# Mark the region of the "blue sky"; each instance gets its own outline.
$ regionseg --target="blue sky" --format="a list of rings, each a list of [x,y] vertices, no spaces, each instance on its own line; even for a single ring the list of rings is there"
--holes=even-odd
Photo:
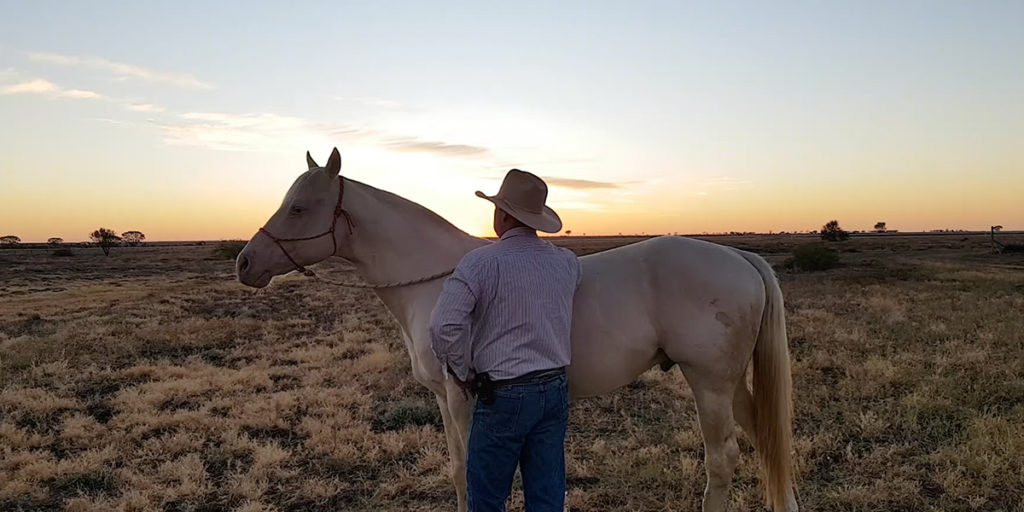
[[[489,204],[472,197],[478,187],[493,192],[506,169],[519,166],[552,180],[551,201],[575,233],[757,231],[814,229],[834,217],[849,229],[865,229],[882,219],[896,229],[987,228],[991,223],[1024,229],[1024,143],[1024,3],[965,2],[791,2],[787,3],[577,2],[558,3],[384,2],[227,3],[223,2],[0,2],[0,230],[32,240],[52,235],[78,240],[98,225],[146,231],[152,239],[248,237],[274,209],[296,173],[303,169],[306,148],[322,160],[335,144],[342,150],[345,175],[416,199],[473,233],[486,234]]]

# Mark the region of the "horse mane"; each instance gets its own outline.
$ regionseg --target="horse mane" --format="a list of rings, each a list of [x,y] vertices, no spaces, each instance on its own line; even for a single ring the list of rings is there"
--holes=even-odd
[[[421,219],[438,228],[469,237],[476,238],[457,227],[449,221],[432,210],[416,202],[389,191],[384,190],[350,178],[342,178],[367,190],[373,198],[396,210],[403,210],[419,219]]]

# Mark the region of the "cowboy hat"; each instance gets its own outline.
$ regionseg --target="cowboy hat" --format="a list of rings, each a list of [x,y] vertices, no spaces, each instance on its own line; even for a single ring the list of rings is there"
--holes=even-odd
[[[477,196],[492,202],[498,207],[527,226],[543,232],[556,233],[562,229],[562,223],[557,213],[545,205],[547,194],[547,187],[542,179],[531,173],[512,168],[506,175],[497,194],[493,196],[489,196],[480,191],[476,191]]]

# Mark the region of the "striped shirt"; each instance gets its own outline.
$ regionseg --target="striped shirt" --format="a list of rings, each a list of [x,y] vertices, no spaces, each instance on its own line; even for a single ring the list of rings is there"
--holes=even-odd
[[[570,332],[573,296],[581,277],[581,266],[574,253],[543,240],[531,229],[520,227],[507,230],[496,243],[475,249],[464,256],[451,276],[446,281],[430,320],[431,348],[443,365],[449,368],[462,380],[466,380],[471,370],[477,373],[486,372],[495,380],[514,378],[530,372],[567,366],[570,361]]]

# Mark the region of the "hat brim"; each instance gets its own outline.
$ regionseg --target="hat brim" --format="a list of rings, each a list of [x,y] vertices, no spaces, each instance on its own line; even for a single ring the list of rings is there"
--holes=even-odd
[[[562,221],[556,212],[545,205],[543,211],[539,214],[526,211],[497,196],[489,196],[480,191],[476,191],[476,196],[491,202],[501,209],[527,226],[546,233],[556,233],[562,230]]]

